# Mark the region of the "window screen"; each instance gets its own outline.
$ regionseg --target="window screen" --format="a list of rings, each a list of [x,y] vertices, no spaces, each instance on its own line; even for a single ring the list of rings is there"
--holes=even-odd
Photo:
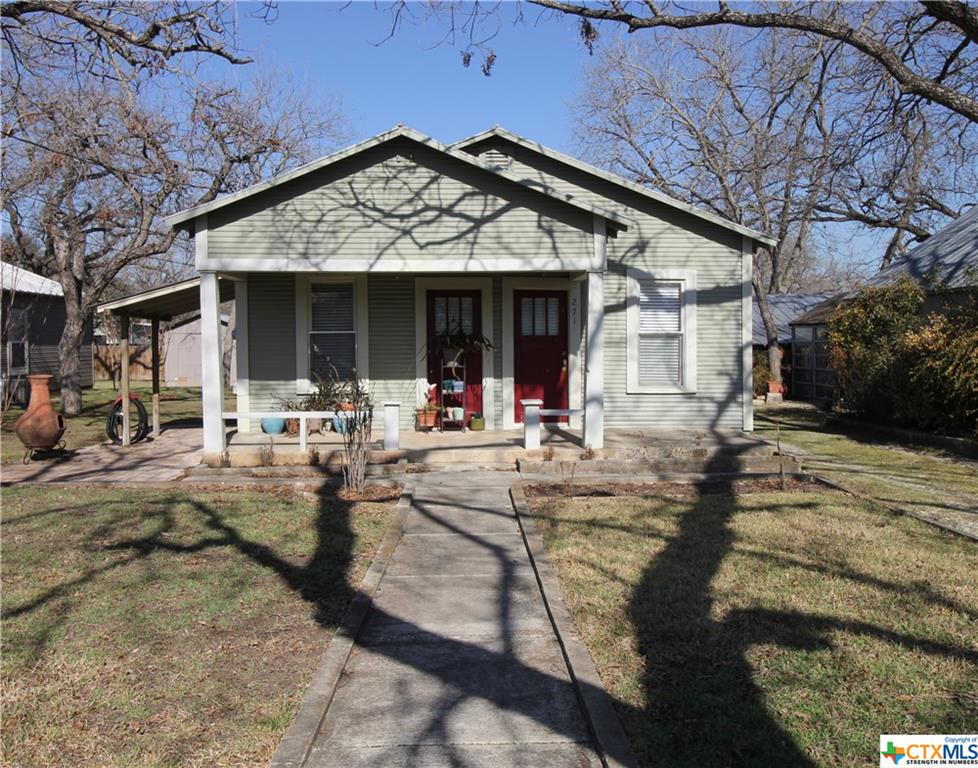
[[[356,365],[356,338],[354,316],[354,293],[352,284],[315,284],[311,286],[310,347],[310,370],[312,378],[330,378],[334,367],[340,379],[351,379]]]
[[[683,347],[682,306],[682,284],[678,282],[668,282],[642,279],[640,284],[639,308],[638,369],[639,385],[682,385],[682,351]]]

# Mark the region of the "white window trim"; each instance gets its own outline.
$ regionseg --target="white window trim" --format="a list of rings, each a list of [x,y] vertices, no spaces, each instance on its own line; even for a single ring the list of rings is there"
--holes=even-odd
[[[697,389],[697,287],[695,270],[658,269],[650,271],[628,268],[626,278],[627,286],[626,315],[627,373],[626,390],[627,394],[660,394],[695,393]],[[681,351],[682,363],[682,385],[641,385],[639,381],[639,370],[640,284],[642,280],[680,282],[682,298],[681,309],[682,345]]]
[[[296,274],[295,279],[296,374],[296,393],[300,395],[310,393],[316,389],[310,377],[310,360],[309,337],[311,322],[311,285],[325,283],[345,283],[354,285],[354,325],[357,373],[362,380],[369,380],[368,307],[367,278],[365,274],[355,275],[346,275]]]

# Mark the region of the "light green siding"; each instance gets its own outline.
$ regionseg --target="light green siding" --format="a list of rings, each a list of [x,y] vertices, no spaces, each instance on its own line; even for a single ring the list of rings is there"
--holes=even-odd
[[[501,150],[513,158],[502,166],[532,183],[550,186],[581,200],[616,208],[636,221],[629,229],[608,240],[608,271],[605,282],[605,426],[717,429],[739,429],[743,426],[742,315],[742,237],[736,233],[504,141],[492,139],[474,151]],[[644,269],[691,269],[697,272],[697,392],[685,394],[626,394],[626,365],[627,341],[625,313],[626,271],[629,267]]]
[[[280,398],[294,398],[296,393],[295,284],[294,275],[264,274],[251,276],[248,281],[248,305],[249,383],[250,411],[272,410],[280,408]]]
[[[416,361],[423,351],[415,338],[415,281],[412,275],[399,276],[375,275],[368,280],[369,349],[369,375],[372,394],[379,416],[385,402],[400,402],[401,429],[412,429],[414,424]]]
[[[411,143],[393,141],[209,214],[207,259],[218,261],[288,259],[291,270],[308,271],[330,261],[361,264],[366,271],[383,262],[385,271],[393,266],[424,261],[436,269],[438,260],[464,261],[466,270],[489,271],[504,258],[543,264],[557,270],[569,260],[586,264],[593,256],[592,228],[593,216],[539,193]]]

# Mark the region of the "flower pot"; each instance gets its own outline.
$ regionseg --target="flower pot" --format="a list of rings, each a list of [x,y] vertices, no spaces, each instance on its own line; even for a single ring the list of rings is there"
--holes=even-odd
[[[437,411],[419,410],[416,413],[417,423],[419,428],[434,428],[437,424]]]
[[[344,402],[337,405],[337,410],[344,412],[350,412],[354,411],[354,405],[348,402]]]
[[[469,429],[473,431],[484,431],[486,426],[485,417],[477,417],[473,416],[470,420],[469,425]]]
[[[14,431],[27,449],[45,450],[50,449],[57,445],[66,429],[62,415],[55,412],[51,404],[49,386],[53,376],[49,374],[39,374],[26,376],[31,388],[28,409],[15,422]]]
[[[770,393],[779,394],[783,392],[783,383],[776,381],[768,381],[768,392]]]
[[[313,434],[321,432],[322,423],[322,419],[320,418],[315,417],[307,419],[307,429],[309,434]]]
[[[267,434],[274,435],[280,434],[284,432],[286,427],[286,420],[282,418],[274,417],[261,418],[261,427],[263,432]]]
[[[333,417],[332,422],[333,431],[344,436],[349,430],[349,422],[347,418],[338,415]],[[340,409],[345,411],[347,409]]]
[[[285,421],[285,429],[288,434],[293,436],[298,435],[300,428],[300,420],[297,418],[286,418]]]

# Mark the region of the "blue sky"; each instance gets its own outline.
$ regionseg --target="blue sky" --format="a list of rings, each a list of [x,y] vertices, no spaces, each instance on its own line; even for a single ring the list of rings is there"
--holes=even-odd
[[[261,65],[286,70],[296,79],[308,82],[314,94],[324,98],[337,97],[348,124],[347,144],[359,141],[403,123],[446,143],[471,135],[497,124],[559,150],[576,156],[572,107],[590,58],[580,39],[575,19],[525,8],[522,23],[516,23],[516,4],[503,4],[499,34],[486,44],[498,57],[490,78],[481,74],[481,54],[476,51],[469,68],[462,67],[460,53],[466,38],[460,33],[455,42],[439,42],[446,29],[445,21],[425,23],[421,6],[414,6],[414,19],[406,19],[395,36],[387,39],[392,19],[387,2],[287,2],[280,2],[276,19],[270,24],[254,16],[259,3],[237,3],[238,39],[243,49]],[[875,263],[882,248],[882,235],[836,224],[825,228],[825,251],[846,262]],[[248,78],[258,67],[225,67],[220,75],[232,78]],[[614,35],[617,30],[604,26],[602,36]]]
[[[499,56],[490,78],[480,72],[481,57],[476,53],[469,68],[462,67],[459,44],[438,43],[445,24],[424,24],[422,17],[404,24],[394,37],[382,43],[389,30],[391,18],[383,3],[362,2],[350,4],[282,2],[275,22],[268,24],[251,16],[256,4],[238,4],[239,39],[243,47],[262,64],[286,68],[298,79],[307,79],[322,96],[338,95],[349,122],[350,140],[364,139],[402,122],[447,143],[498,124],[564,151],[574,150],[570,106],[589,57],[570,18],[539,17],[539,11],[526,9],[523,24],[513,25],[516,4],[504,7],[502,33],[488,44]]]

